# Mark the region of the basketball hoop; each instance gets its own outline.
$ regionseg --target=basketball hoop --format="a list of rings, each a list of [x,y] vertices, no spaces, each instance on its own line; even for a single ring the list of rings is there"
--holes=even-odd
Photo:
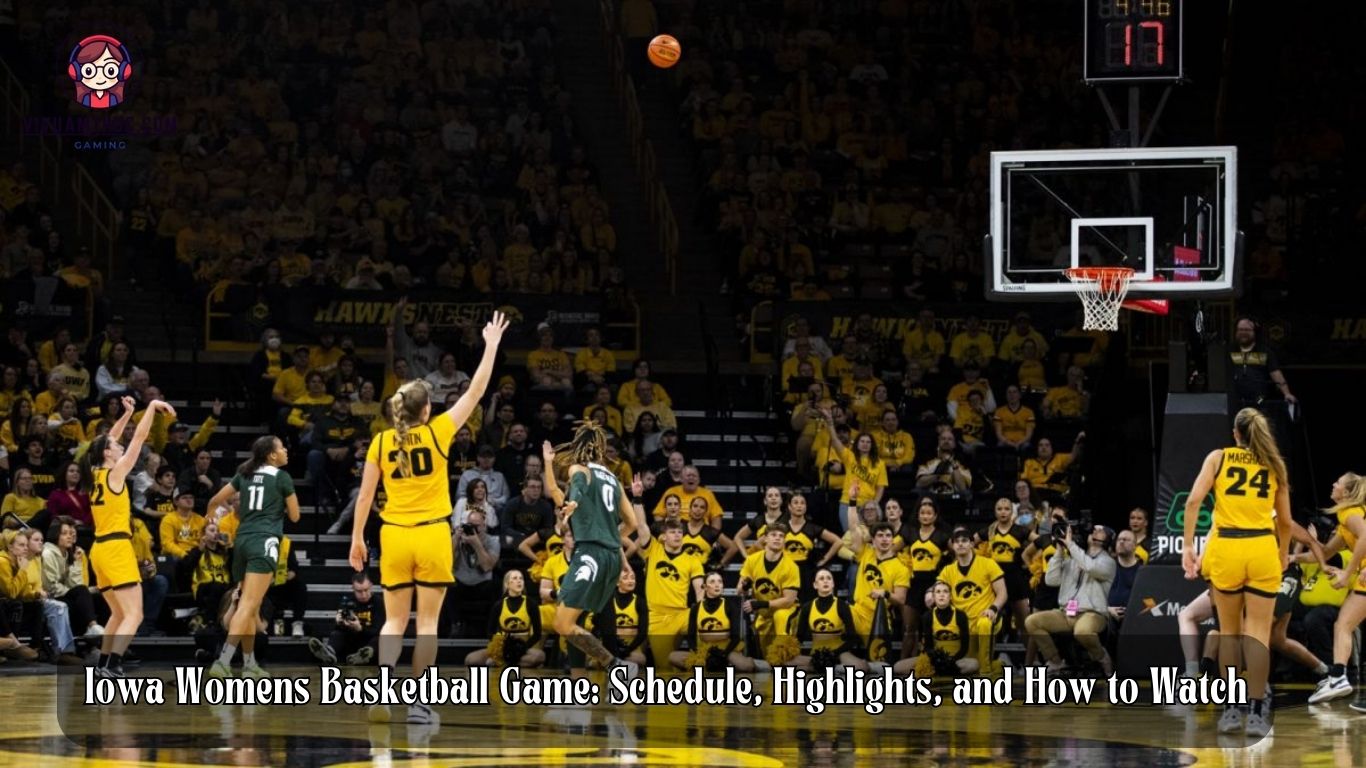
[[[1065,275],[1072,282],[1076,293],[1081,300],[1084,311],[1083,329],[1088,330],[1117,331],[1119,310],[1128,291],[1130,281],[1136,270],[1123,267],[1078,267],[1064,270]]]

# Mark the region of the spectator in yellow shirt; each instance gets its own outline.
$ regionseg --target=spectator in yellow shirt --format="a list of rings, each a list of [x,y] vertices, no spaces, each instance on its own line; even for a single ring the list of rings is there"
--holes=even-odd
[[[899,428],[899,418],[895,410],[890,409],[883,412],[876,428],[872,429],[869,433],[877,444],[878,454],[885,464],[888,472],[910,472],[914,470],[915,445],[912,436]]]
[[[996,353],[995,342],[981,327],[981,321],[976,315],[969,315],[965,321],[964,330],[953,337],[950,347],[950,356],[957,367],[964,368],[970,363],[974,363],[980,367],[984,367],[990,364]]]
[[[915,326],[907,331],[903,337],[903,355],[908,362],[917,361],[928,374],[938,374],[940,362],[946,352],[945,337],[935,329],[935,316],[932,310],[922,309],[919,314]]]
[[[956,420],[958,410],[967,404],[970,393],[975,391],[982,395],[983,406],[987,412],[994,412],[997,406],[989,382],[980,376],[980,370],[976,365],[970,364],[963,369],[963,379],[950,388],[946,400],[946,406],[949,417]]]
[[[998,446],[1018,452],[1026,451],[1031,444],[1036,426],[1035,414],[1032,409],[1022,404],[1020,387],[1012,384],[1007,387],[1006,393],[1007,403],[997,408],[993,413],[992,419]]]
[[[1042,403],[1043,417],[1048,420],[1075,420],[1084,419],[1089,410],[1090,394],[1084,389],[1085,374],[1079,366],[1070,366],[1067,371],[1067,386],[1049,388]],[[35,411],[37,406],[35,401]]]
[[[646,381],[637,383],[637,404],[627,406],[623,412],[623,428],[627,434],[634,432],[636,421],[642,413],[648,411],[653,413],[660,428],[665,429],[677,429],[677,419],[670,406],[655,400],[652,384]]]
[[[1041,497],[1052,500],[1064,499],[1070,492],[1068,471],[1071,466],[1080,456],[1086,433],[1078,433],[1071,453],[1055,453],[1050,438],[1040,438],[1037,444],[1035,458],[1026,460],[1019,478],[1028,481]]]
[[[178,490],[175,501],[175,513],[163,516],[160,526],[160,541],[162,554],[175,558],[182,558],[197,545],[206,522],[204,517],[195,512],[196,497],[193,489],[185,488]]]
[[[573,366],[575,374],[580,380],[581,391],[594,391],[606,384],[615,372],[617,364],[613,352],[601,346],[601,332],[596,328],[589,328],[585,334],[586,346],[577,350],[574,357]]]
[[[623,412],[611,403],[611,389],[605,385],[597,387],[595,400],[584,409],[582,417],[586,420],[592,418],[592,413],[599,408],[604,411],[605,426],[614,434],[623,435]]]
[[[91,392],[92,374],[84,365],[80,358],[80,352],[74,343],[68,343],[61,348],[61,362],[52,368],[50,373],[63,376],[66,393],[74,397],[79,402],[83,402],[89,399]]]
[[[1021,389],[1032,392],[1045,392],[1047,388],[1046,372],[1043,364],[1039,358],[1038,347],[1032,339],[1025,339],[1020,345],[1019,349],[1021,360],[1016,371],[1016,380]]]
[[[541,323],[538,327],[539,347],[528,353],[526,363],[533,390],[558,390],[571,393],[573,387],[572,379],[573,370],[569,357],[562,351],[554,348],[554,332],[549,323]]]
[[[970,456],[984,443],[984,437],[985,427],[990,411],[984,406],[981,392],[977,390],[970,390],[967,395],[968,399],[967,403],[959,405],[954,416],[954,429],[961,437],[961,447],[964,453]]]
[[[682,509],[689,509],[693,498],[703,498],[707,501],[708,517],[707,522],[719,531],[724,513],[723,508],[712,491],[700,483],[700,474],[695,466],[685,465],[682,470],[680,484],[668,488],[660,498],[653,510],[653,517],[658,520],[665,518],[665,499],[672,495],[678,498]]]
[[[857,484],[846,480],[846,487],[842,497],[843,502],[853,507],[859,507],[870,501],[881,503],[888,481],[886,464],[879,457],[876,443],[870,434],[861,434],[853,440],[852,448],[843,443],[836,432],[831,413],[827,411],[822,414],[831,437],[830,444],[832,453],[840,457],[848,480],[857,480]]]
[[[655,401],[671,406],[672,402],[666,390],[657,383],[650,382],[651,367],[649,361],[642,359],[637,359],[633,365],[634,378],[625,382],[617,390],[617,404],[623,408],[633,404],[638,404],[637,391],[637,386],[640,381],[649,382],[654,395]]]
[[[37,353],[37,358],[44,374],[49,371],[61,362],[59,358],[62,349],[71,342],[70,330],[60,327],[55,333],[53,338],[40,344]]]
[[[60,400],[67,395],[65,378],[59,371],[53,371],[47,374],[47,389],[40,393],[34,398],[32,410],[33,414],[38,416],[47,417],[55,411]]]
[[[1006,362],[1018,363],[1024,360],[1021,345],[1026,341],[1033,341],[1040,357],[1046,356],[1048,349],[1048,345],[1042,334],[1031,326],[1031,318],[1027,312],[1020,312],[1015,317],[1011,330],[1006,333],[999,344],[999,357]]]
[[[292,406],[294,402],[307,393],[306,375],[309,371],[310,348],[301,344],[294,350],[292,366],[281,371],[277,377],[272,389],[272,396],[277,404],[287,407]]]
[[[852,375],[843,379],[841,383],[840,394],[847,398],[848,407],[856,412],[863,407],[870,401],[877,386],[882,385],[882,381],[873,375],[872,362],[870,358],[862,356],[855,360],[854,370]]]

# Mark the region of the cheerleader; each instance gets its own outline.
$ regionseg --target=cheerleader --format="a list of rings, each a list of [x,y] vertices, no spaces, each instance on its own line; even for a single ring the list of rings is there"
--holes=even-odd
[[[637,578],[635,571],[629,564],[624,564],[615,594],[605,610],[600,613],[595,621],[603,636],[604,644],[619,657],[643,667],[647,661],[645,655],[646,630],[649,626],[649,612],[645,594],[636,592]],[[707,530],[716,530],[707,524]]]
[[[932,606],[924,617],[921,632],[924,645],[922,652],[917,657],[900,660],[892,669],[896,675],[905,676],[913,672],[920,677],[935,675],[950,677],[978,674],[980,667],[979,660],[968,655],[971,623],[966,613],[952,605],[952,591],[947,583],[937,580],[931,590]]]
[[[762,544],[758,542],[754,550],[747,549],[745,542],[753,539],[761,542],[769,525],[780,522],[784,522],[786,517],[783,506],[783,494],[778,486],[767,486],[763,498],[763,509],[737,531],[731,547],[723,556],[719,567],[724,568],[730,561],[738,556],[743,560],[753,553],[762,549]]]
[[[753,672],[757,669],[772,670],[767,663],[750,658],[739,651],[741,644],[740,619],[737,605],[723,596],[724,583],[720,572],[712,571],[705,577],[703,599],[693,604],[689,610],[688,635],[690,651],[674,651],[669,654],[669,661],[679,670],[689,670],[699,665],[713,672],[724,670],[727,665],[740,672]]]
[[[537,668],[545,662],[545,654],[540,645],[542,635],[540,611],[533,596],[526,593],[526,582],[521,570],[510,570],[503,577],[503,597],[494,605],[489,617],[490,642],[487,648],[470,652],[464,663],[469,667],[498,665]]]
[[[1037,533],[1015,522],[1014,504],[1009,498],[1001,497],[996,503],[994,509],[996,521],[976,534],[976,542],[980,553],[996,561],[1004,573],[1010,610],[1013,615],[1015,631],[1018,635],[1024,635],[1024,623],[1029,613],[1029,582],[1021,551],[1037,537]]]
[[[912,577],[907,603],[903,608],[904,632],[902,658],[915,658],[918,633],[925,607],[924,597],[934,585],[938,573],[942,568],[950,554],[948,535],[939,525],[939,512],[934,499],[928,497],[921,499],[917,510],[917,527],[907,540],[902,532],[903,544],[898,556],[911,572]]]
[[[794,493],[787,499],[786,514],[789,530],[785,540],[785,548],[789,556],[798,567],[801,575],[802,590],[807,593],[801,596],[808,599],[815,595],[810,591],[815,569],[824,567],[838,555],[843,542],[837,534],[807,519],[808,504],[805,496],[800,493]],[[823,541],[826,545],[820,562],[816,564],[811,556],[818,543]]]
[[[686,523],[683,530],[682,546],[684,553],[692,556],[705,566],[715,552],[730,552],[735,546],[730,538],[708,523],[709,505],[706,498],[700,496],[694,498],[690,504]]]
[[[813,584],[816,597],[802,606],[794,617],[796,638],[809,650],[791,660],[788,665],[810,672],[817,671],[838,665],[855,668],[867,672],[868,663],[858,655],[861,646],[849,603],[835,596],[835,579],[827,568],[819,568],[815,573]]]

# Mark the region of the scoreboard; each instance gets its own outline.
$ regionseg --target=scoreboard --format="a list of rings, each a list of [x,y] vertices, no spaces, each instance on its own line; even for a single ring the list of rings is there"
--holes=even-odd
[[[1184,78],[1183,46],[1183,0],[1084,0],[1084,80],[1089,83],[1161,81],[1174,82]]]

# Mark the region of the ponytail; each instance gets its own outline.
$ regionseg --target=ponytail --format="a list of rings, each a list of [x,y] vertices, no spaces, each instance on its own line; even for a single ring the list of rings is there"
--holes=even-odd
[[[403,384],[388,401],[386,409],[396,434],[397,449],[395,456],[399,477],[411,477],[411,467],[406,444],[406,438],[411,427],[420,423],[423,409],[430,404],[430,391],[426,382],[420,379]]]
[[[104,453],[108,445],[109,438],[107,434],[98,437],[90,444],[87,450],[78,461],[80,476],[79,484],[80,490],[87,494],[93,493],[95,484],[94,477],[94,469],[102,468]]]
[[[244,477],[253,473],[262,466],[268,463],[269,455],[274,452],[277,440],[276,436],[268,434],[258,438],[252,443],[251,456],[237,468],[237,475]]]
[[[1326,511],[1330,513],[1336,513],[1344,509],[1361,506],[1366,506],[1366,478],[1351,472],[1347,472],[1343,476],[1345,493],[1342,500]]]
[[[1235,427],[1258,463],[1268,467],[1281,486],[1288,486],[1288,475],[1286,467],[1266,417],[1254,408],[1244,408],[1235,416]]]

